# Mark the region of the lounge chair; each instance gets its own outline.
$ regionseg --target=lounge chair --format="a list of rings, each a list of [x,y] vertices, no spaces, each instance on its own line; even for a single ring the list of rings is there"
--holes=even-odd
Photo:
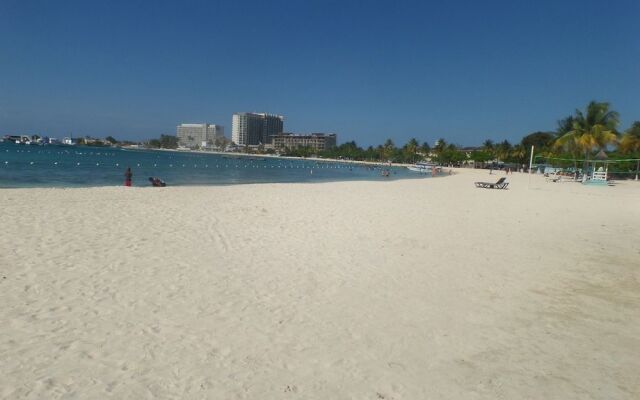
[[[557,182],[561,181],[562,177],[562,175],[558,174],[557,171],[554,173],[545,175],[545,180],[548,182]]]
[[[501,177],[496,183],[484,182],[475,182],[475,186],[478,188],[502,189],[506,189],[509,183],[507,182],[505,177]]]

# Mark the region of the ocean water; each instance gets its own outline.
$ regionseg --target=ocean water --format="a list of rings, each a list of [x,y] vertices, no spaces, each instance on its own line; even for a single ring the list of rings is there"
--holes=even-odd
[[[168,186],[240,184],[245,183],[307,182],[366,180],[423,179],[425,175],[412,172],[402,167],[391,167],[389,177],[381,176],[381,168],[354,164],[273,157],[208,154],[166,151],[136,150],[113,148],[61,146],[29,146],[3,142],[0,146],[0,187],[87,187],[123,185],[125,168],[131,167],[133,174],[133,186],[150,186],[148,177],[157,177],[165,181]]]

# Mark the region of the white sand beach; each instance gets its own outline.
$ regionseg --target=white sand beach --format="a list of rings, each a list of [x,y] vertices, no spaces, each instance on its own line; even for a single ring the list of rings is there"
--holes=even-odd
[[[640,387],[640,182],[623,182],[613,187],[591,187],[573,183],[546,183],[543,178],[517,174],[509,175],[509,190],[475,189],[474,180],[498,180],[486,171],[457,170],[455,175],[437,179],[307,184],[270,184],[206,187],[51,189],[0,189],[0,399],[639,399]]]

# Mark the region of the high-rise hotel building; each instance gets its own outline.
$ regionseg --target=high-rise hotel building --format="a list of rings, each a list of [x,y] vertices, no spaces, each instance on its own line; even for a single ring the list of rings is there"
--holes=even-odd
[[[198,146],[205,147],[212,143],[214,143],[216,138],[224,136],[224,126],[204,123],[202,124],[182,124],[177,126],[176,136],[178,137],[178,144],[182,146],[193,148]]]
[[[232,121],[232,141],[237,145],[252,145],[267,144],[271,143],[272,137],[283,132],[283,127],[284,117],[279,115],[275,115],[263,113],[234,113]]]

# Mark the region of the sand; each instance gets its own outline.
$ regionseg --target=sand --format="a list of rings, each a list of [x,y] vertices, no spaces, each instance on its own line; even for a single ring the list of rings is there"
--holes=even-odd
[[[0,399],[165,399],[640,399],[640,182],[625,182],[613,187],[588,187],[575,183],[547,183],[540,176],[511,175],[508,191],[476,189],[472,182],[499,178],[484,171],[457,170],[454,176],[423,180],[160,188],[0,189],[1,228],[0,236]]]

